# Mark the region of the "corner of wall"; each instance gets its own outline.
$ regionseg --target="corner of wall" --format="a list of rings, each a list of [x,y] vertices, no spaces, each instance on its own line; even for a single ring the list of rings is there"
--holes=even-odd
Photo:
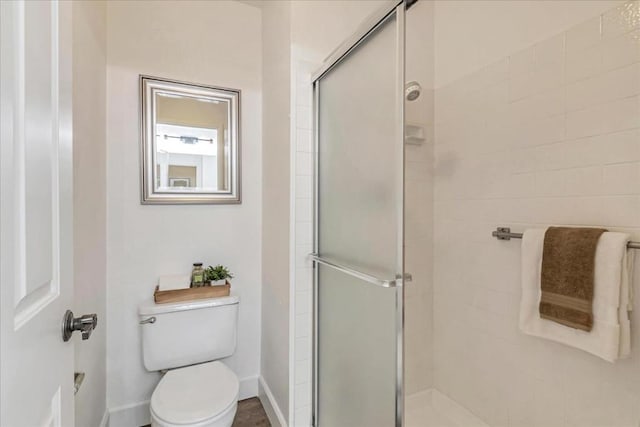
[[[258,387],[259,387],[258,396],[264,408],[271,425],[274,427],[287,427],[286,419],[279,406],[268,385],[262,376],[260,375]]]
[[[106,3],[102,1],[88,2],[73,2],[73,113],[74,233],[74,311],[81,313],[97,313],[99,320],[98,327],[89,341],[74,340],[75,352],[75,370],[86,374],[85,381],[75,397],[75,417],[77,425],[103,425],[107,406],[106,327],[106,263],[106,212],[107,208],[106,147]]]
[[[291,136],[290,131],[290,48],[290,3],[283,1],[264,2],[262,9],[263,89],[263,138],[262,263],[262,299],[260,396],[272,421],[286,426],[290,409],[290,329],[292,325],[290,321],[291,240],[292,232],[290,225],[291,212],[290,157]]]

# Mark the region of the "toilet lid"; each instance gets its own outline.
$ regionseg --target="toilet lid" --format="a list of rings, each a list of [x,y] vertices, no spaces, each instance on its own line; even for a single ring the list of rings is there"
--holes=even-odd
[[[221,362],[216,361],[173,370],[166,373],[154,391],[151,400],[151,409],[157,417],[169,423],[178,424],[189,424],[201,422],[215,417],[221,414],[237,401],[239,389],[239,383],[235,374]]]

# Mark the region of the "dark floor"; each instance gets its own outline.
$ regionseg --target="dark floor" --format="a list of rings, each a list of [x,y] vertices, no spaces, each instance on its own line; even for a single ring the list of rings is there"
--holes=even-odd
[[[255,397],[239,401],[237,413],[234,421],[232,427],[270,427],[271,425],[268,419],[265,411],[260,401],[257,397]]]
[[[269,427],[271,426],[260,400],[256,397],[247,399],[238,402],[238,408],[232,427]],[[149,425],[142,427],[151,427]]]

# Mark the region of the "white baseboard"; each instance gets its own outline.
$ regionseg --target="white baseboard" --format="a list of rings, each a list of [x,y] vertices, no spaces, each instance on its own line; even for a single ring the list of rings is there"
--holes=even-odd
[[[259,380],[257,375],[245,378],[240,381],[239,400],[247,399],[248,398],[255,397],[259,395]]]
[[[105,410],[101,422],[100,421],[99,427],[107,427],[109,423],[109,411],[107,410]]]
[[[107,418],[109,427],[138,427],[150,424],[150,401],[144,401],[110,409]],[[259,388],[258,376],[252,376],[240,380],[239,393],[239,401],[248,398],[258,396]]]
[[[263,406],[271,424],[274,427],[287,427],[286,420],[264,378],[260,375],[259,380],[259,391],[258,396]]]

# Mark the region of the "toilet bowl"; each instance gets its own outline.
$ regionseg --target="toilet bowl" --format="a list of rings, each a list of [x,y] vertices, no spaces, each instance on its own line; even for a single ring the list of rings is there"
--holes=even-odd
[[[235,374],[221,362],[215,361],[173,370],[166,373],[154,391],[150,403],[151,418],[153,427],[230,427],[233,422],[237,408],[239,388],[239,382]]]

